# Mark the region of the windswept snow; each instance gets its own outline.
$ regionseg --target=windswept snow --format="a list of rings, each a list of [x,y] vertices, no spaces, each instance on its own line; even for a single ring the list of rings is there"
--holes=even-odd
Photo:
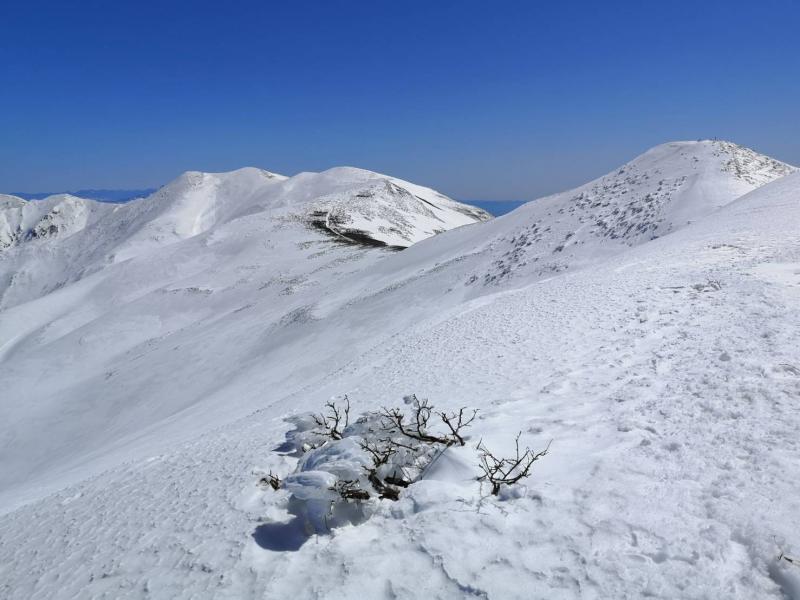
[[[796,494],[800,417],[800,174],[788,166],[727,142],[682,142],[660,146],[604,177],[570,192],[539,200],[493,221],[437,235],[398,253],[338,241],[305,220],[327,210],[336,226],[369,232],[390,246],[403,237],[380,229],[386,221],[413,241],[436,229],[432,204],[481,217],[407,183],[350,169],[283,179],[248,171],[237,194],[255,190],[247,202],[177,202],[121,219],[113,244],[93,254],[72,235],[60,241],[85,262],[63,286],[11,303],[0,314],[1,497],[7,513],[0,520],[0,596],[12,598],[124,597],[337,598],[619,598],[800,598],[800,569],[777,557],[800,555],[800,499]],[[277,451],[294,426],[286,421],[347,393],[357,413],[396,404],[413,392],[447,410],[469,405],[481,409],[465,448],[449,448],[434,468],[393,502],[381,501],[368,521],[310,537],[287,511],[287,495],[258,487],[258,473],[269,470],[288,476],[299,459]],[[532,448],[552,447],[517,493],[494,499],[475,481],[478,438],[497,451],[510,450],[517,431]],[[188,175],[194,190],[225,187],[224,176]],[[358,192],[346,222],[336,217],[346,189]]]

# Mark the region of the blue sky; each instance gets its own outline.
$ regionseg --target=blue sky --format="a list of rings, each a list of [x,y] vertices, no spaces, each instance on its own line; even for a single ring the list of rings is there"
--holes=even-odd
[[[220,171],[251,165],[287,174],[347,164],[390,173],[465,199],[530,199],[579,184],[611,169],[656,144],[674,139],[726,138],[800,165],[800,3],[791,0],[662,2],[514,2],[432,1],[309,2],[229,1],[47,2],[8,0],[0,8],[0,191],[24,191],[157,186],[186,170]]]

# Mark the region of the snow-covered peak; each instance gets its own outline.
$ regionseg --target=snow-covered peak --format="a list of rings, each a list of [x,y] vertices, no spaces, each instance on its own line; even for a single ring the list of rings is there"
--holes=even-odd
[[[0,251],[24,242],[68,237],[82,230],[92,221],[111,208],[100,203],[67,194],[57,194],[41,200],[27,201],[14,196],[0,195]]]
[[[360,247],[381,246],[404,247],[451,228],[491,218],[487,213],[452,200],[433,190],[366,170],[344,167],[289,177],[250,167],[222,173],[186,172],[148,197],[123,204],[104,204],[60,194],[34,203],[10,197],[0,201],[0,251],[5,250],[0,267],[0,308],[23,302],[111,265],[164,252],[166,248],[194,238],[202,245],[211,240],[244,240],[241,233],[246,230],[266,243],[277,235],[296,244],[345,244]],[[268,264],[275,256],[263,260]]]
[[[404,247],[451,228],[491,218],[485,211],[456,202],[433,190],[366,170],[349,167],[338,167],[319,173],[302,173],[289,178],[256,168],[246,168],[224,173],[187,172],[146,199],[125,207],[124,212],[136,222],[135,231],[116,253],[117,261],[129,258],[147,249],[204,233],[216,225],[267,211],[277,218],[295,218],[346,242],[370,245]]]
[[[228,172],[212,173],[187,171],[146,198],[129,203],[120,208],[117,221],[124,233],[126,239],[120,240],[115,252],[116,260],[123,260],[161,246],[204,233],[236,211],[249,206],[269,193],[270,188],[285,180],[284,176],[260,169],[250,167]]]
[[[317,197],[312,201],[308,214],[316,226],[339,237],[355,242],[404,248],[424,239],[453,228],[490,219],[490,215],[478,208],[459,203],[431,189],[398,179],[359,169],[347,168],[338,168],[321,173],[322,177],[338,179],[347,183],[334,191]]]
[[[0,210],[6,208],[19,206],[23,206],[26,201],[19,197],[7,194],[0,194]]]
[[[707,140],[692,142],[673,142],[656,146],[617,169],[580,187],[531,202],[497,220],[488,235],[457,243],[459,254],[480,252],[484,259],[470,276],[470,281],[495,284],[520,275],[548,277],[555,273],[589,264],[601,257],[617,253],[628,247],[644,243],[678,230],[763,185],[793,172],[796,168],[744,147],[728,142]],[[450,238],[469,237],[469,232]]]
[[[721,171],[731,173],[737,178],[751,185],[758,187],[797,170],[794,166],[787,164],[743,146],[729,141],[719,140],[699,140],[697,141],[682,141],[665,143],[654,147],[629,164],[647,159],[655,161],[663,160],[676,153],[684,156],[689,155],[698,160],[706,159],[711,167],[719,167]]]
[[[551,203],[567,203],[559,208],[560,214],[578,215],[582,223],[588,223],[595,234],[606,238],[623,240],[630,245],[661,236],[711,212],[762,185],[792,172],[795,168],[749,149],[729,142],[708,140],[692,142],[673,142],[656,146],[614,171],[572,191],[552,197]]]

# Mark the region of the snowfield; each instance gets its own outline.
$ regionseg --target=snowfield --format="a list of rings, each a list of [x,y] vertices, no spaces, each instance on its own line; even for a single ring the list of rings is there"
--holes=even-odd
[[[500,218],[431,236],[436,231],[486,219],[483,214],[411,184],[349,168],[285,178],[254,169],[222,175],[187,174],[152,197],[101,214],[93,212],[47,240],[19,236],[1,251],[0,390],[0,598],[800,598],[800,566],[778,557],[800,556],[800,219],[800,172],[727,141],[666,143],[584,187],[532,202]],[[304,459],[283,451],[300,417],[347,393],[355,415],[399,404],[412,392],[449,411],[465,406],[480,409],[464,447],[452,446],[395,502],[370,498],[371,518],[314,535],[289,509],[289,492],[309,488],[301,469],[292,488],[275,491],[257,482],[269,470],[286,479]],[[477,481],[477,441],[507,455],[519,430],[525,445],[550,451],[534,465],[531,478],[495,497]],[[15,212],[5,222],[18,223],[19,202],[5,200]]]

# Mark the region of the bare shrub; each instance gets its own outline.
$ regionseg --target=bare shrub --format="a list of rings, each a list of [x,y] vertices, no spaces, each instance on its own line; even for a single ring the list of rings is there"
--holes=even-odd
[[[343,524],[361,524],[377,510],[380,500],[398,500],[403,490],[425,476],[451,446],[465,446],[467,439],[465,432],[477,418],[477,410],[462,408],[449,412],[436,410],[427,399],[421,400],[414,395],[404,398],[405,406],[364,413],[350,423],[350,399],[345,395],[342,401],[328,401],[322,413],[297,415],[290,420],[298,428],[286,434],[286,442],[278,448],[298,458],[294,471],[282,479],[270,471],[266,476],[262,470],[259,485],[277,490],[288,496],[288,504],[309,531],[323,533]],[[515,440],[516,456],[505,458],[497,457],[480,442],[477,447],[480,454],[481,481],[489,481],[493,495],[499,495],[502,485],[512,485],[529,475],[533,463],[548,452],[549,446],[536,454],[528,448],[520,450],[520,433]]]
[[[260,486],[265,487],[269,486],[274,490],[280,489],[282,485],[282,480],[275,474],[270,470],[268,474],[260,479],[258,483]]]
[[[535,453],[526,447],[525,451],[521,453],[519,443],[521,432],[515,437],[515,456],[511,458],[497,458],[481,441],[476,448],[481,452],[479,466],[483,473],[477,480],[482,481],[488,481],[491,485],[491,495],[498,495],[503,484],[510,486],[529,476],[532,464],[548,453],[550,442],[543,451]]]

